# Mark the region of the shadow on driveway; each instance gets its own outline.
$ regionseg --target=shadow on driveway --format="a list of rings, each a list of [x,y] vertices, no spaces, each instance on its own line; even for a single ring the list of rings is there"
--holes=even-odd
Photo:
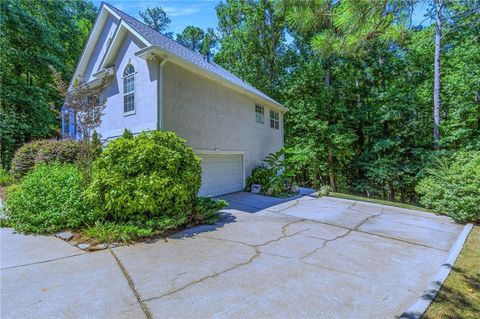
[[[312,196],[315,190],[307,188],[299,188],[299,194],[286,198],[279,198],[245,192],[241,192],[233,193],[217,197],[217,198],[225,200],[229,203],[228,209],[238,210],[243,212],[254,213],[273,206],[293,200],[306,196]]]

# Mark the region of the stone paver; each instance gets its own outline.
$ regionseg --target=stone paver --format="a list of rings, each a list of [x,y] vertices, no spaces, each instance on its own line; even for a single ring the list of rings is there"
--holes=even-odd
[[[396,318],[423,293],[430,279],[443,263],[462,228],[448,218],[427,213],[367,203],[330,198],[299,197],[288,201],[244,193],[226,195],[232,204],[223,214],[223,222],[210,226],[202,226],[172,235],[165,240],[115,248],[111,250],[74,256],[80,250],[63,252],[66,258],[25,266],[20,265],[36,260],[45,260],[44,255],[29,253],[37,258],[14,256],[20,252],[10,251],[10,256],[21,266],[2,270],[2,317],[52,316],[70,318],[89,318],[95,312],[95,318],[123,317],[178,318],[259,318]],[[51,299],[42,291],[44,287],[52,294]],[[14,241],[18,238],[6,236],[7,242]],[[53,238],[63,245],[70,245]]]

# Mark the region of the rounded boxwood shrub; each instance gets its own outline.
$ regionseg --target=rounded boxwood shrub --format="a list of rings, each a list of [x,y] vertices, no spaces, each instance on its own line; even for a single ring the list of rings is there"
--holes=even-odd
[[[421,196],[420,201],[422,205],[439,213],[444,213],[448,215],[458,222],[480,222],[480,152],[475,151],[469,152],[461,152],[457,153],[451,162],[439,161],[437,167],[429,171],[430,175],[421,180],[415,189]]]
[[[71,140],[64,141],[50,140],[37,140],[26,144],[19,148],[15,154],[12,160],[10,172],[15,179],[20,179],[33,169],[36,164],[53,162],[68,163],[74,163],[78,158],[84,143]]]
[[[4,209],[10,225],[19,231],[30,233],[50,233],[68,229],[76,229],[93,223],[99,217],[91,211],[83,195],[82,174],[73,164],[50,163],[37,165],[32,172],[28,174],[13,188],[9,190]]]
[[[186,223],[195,203],[201,180],[200,158],[194,154],[193,150],[185,144],[185,141],[172,132],[153,131],[142,133],[135,137],[129,136],[121,137],[110,142],[93,165],[92,181],[88,188],[86,193],[89,200],[98,210],[106,213],[106,219],[123,222],[135,220],[144,220],[152,218],[158,220],[170,220],[177,224]]]

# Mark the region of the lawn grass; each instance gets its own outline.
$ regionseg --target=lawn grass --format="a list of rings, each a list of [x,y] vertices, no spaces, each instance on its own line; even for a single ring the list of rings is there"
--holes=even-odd
[[[463,318],[467,319],[480,318],[480,226],[475,226],[470,233],[460,255],[457,260],[447,279],[433,302],[427,310],[423,318],[425,319],[456,318]]]
[[[328,196],[338,198],[344,199],[361,201],[391,206],[408,209],[424,211],[433,213],[433,211],[425,208],[423,207],[397,202],[382,200],[347,194],[342,193],[330,192]]]

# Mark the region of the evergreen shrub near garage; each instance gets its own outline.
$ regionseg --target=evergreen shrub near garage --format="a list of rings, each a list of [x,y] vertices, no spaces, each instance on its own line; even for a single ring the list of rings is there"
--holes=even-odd
[[[437,161],[437,166],[429,170],[429,175],[420,181],[415,190],[421,195],[421,204],[439,213],[444,213],[448,215],[458,222],[480,222],[480,151],[463,151],[456,154],[452,160],[443,159]]]
[[[9,190],[5,203],[4,211],[8,221],[8,225],[14,227],[17,231],[29,233],[51,233],[67,229],[79,229],[95,222],[100,216],[93,212],[83,195],[83,176],[79,169],[71,164],[62,164],[56,162],[48,164],[39,164],[17,184]]]
[[[187,224],[196,203],[201,180],[200,158],[194,154],[193,149],[187,146],[185,141],[172,132],[154,131],[141,133],[135,137],[127,135],[110,142],[93,165],[91,182],[86,191],[87,198],[96,210],[103,212],[107,221],[118,223],[133,223],[158,229],[168,229]]]

